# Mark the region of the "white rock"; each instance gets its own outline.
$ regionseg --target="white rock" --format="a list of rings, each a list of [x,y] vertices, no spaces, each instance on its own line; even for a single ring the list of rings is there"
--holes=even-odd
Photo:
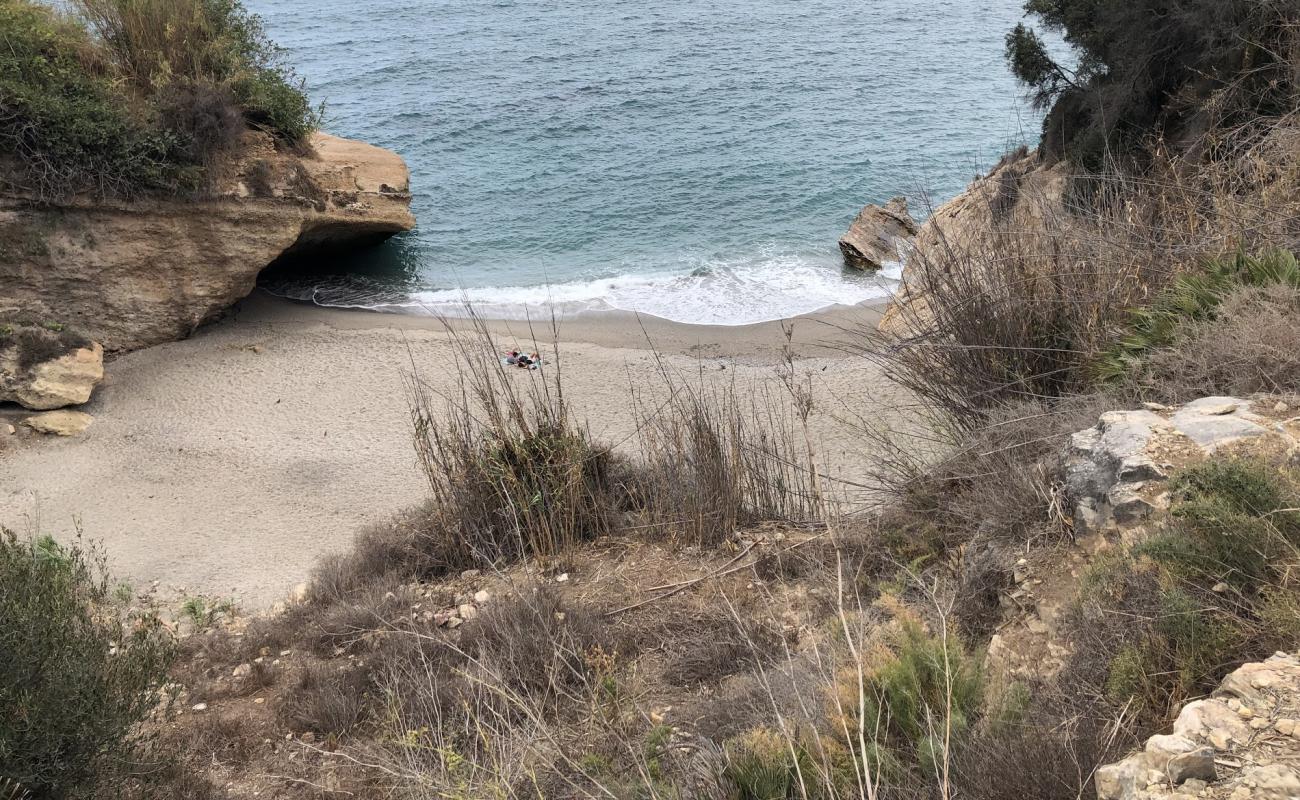
[[[1207,734],[1207,738],[1216,749],[1220,751],[1225,751],[1229,750],[1233,741],[1233,736],[1226,730],[1221,728],[1217,728],[1212,730]]]
[[[481,605],[485,604],[490,601],[491,597],[490,593],[485,590],[480,590],[474,594],[474,603]]]
[[[1294,800],[1300,796],[1300,774],[1295,767],[1282,764],[1265,765],[1248,767],[1243,771],[1242,778],[1244,783],[1254,786],[1254,791],[1250,796],[1256,800]]]
[[[236,678],[241,678],[249,676],[252,671],[252,666],[248,663],[243,663],[235,667],[231,675]]]
[[[94,421],[92,416],[83,412],[59,410],[35,415],[27,418],[23,421],[24,425],[39,433],[70,437],[81,433],[87,429]]]

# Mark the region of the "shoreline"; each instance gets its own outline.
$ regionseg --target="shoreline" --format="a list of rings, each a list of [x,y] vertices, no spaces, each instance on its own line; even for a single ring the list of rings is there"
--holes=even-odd
[[[456,337],[472,327],[470,320],[450,320],[450,333],[437,318],[323,308],[296,303],[257,292],[222,320],[202,328],[190,338],[119,355],[107,364],[105,381],[83,410],[96,418],[88,430],[74,438],[41,437],[25,430],[0,442],[0,460],[9,478],[0,490],[0,523],[21,533],[43,532],[67,542],[78,534],[103,543],[114,575],[142,587],[159,580],[161,596],[232,597],[248,608],[267,608],[302,580],[322,555],[347,548],[356,533],[421,502],[428,490],[411,445],[407,382],[413,373],[444,395],[458,392]],[[595,440],[619,444],[635,437],[632,405],[661,388],[660,368],[693,383],[739,388],[747,397],[784,391],[773,381],[788,344],[780,321],[746,326],[689,325],[629,314],[562,320],[558,332],[566,397]],[[820,458],[829,472],[859,479],[868,463],[854,415],[890,415],[897,389],[843,349],[855,328],[875,325],[880,306],[839,308],[795,319],[789,348],[819,401],[809,426]],[[550,330],[529,332],[526,322],[484,321],[498,347],[550,343]],[[26,413],[6,406],[0,420],[17,424]],[[546,375],[519,370],[521,382]]]
[[[322,324],[337,330],[393,329],[411,331],[472,332],[476,321],[504,343],[523,342],[597,345],[610,348],[655,350],[662,353],[701,353],[707,349],[725,357],[743,345],[752,343],[756,349],[749,355],[771,356],[774,345],[778,351],[785,346],[784,326],[794,327],[790,343],[802,354],[822,349],[827,356],[866,329],[875,329],[892,297],[876,298],[857,305],[837,305],[789,318],[737,325],[682,322],[633,311],[619,310],[582,311],[558,320],[553,330],[550,318],[524,319],[417,314],[328,306],[279,296],[260,288],[236,305],[227,318],[249,323],[275,323]],[[226,319],[211,324],[223,325]]]

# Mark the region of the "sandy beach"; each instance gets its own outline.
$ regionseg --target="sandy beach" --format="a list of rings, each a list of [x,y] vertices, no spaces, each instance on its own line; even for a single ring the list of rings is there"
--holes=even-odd
[[[158,580],[161,593],[231,597],[247,608],[269,605],[302,581],[319,555],[345,548],[357,530],[421,501],[426,489],[411,446],[407,378],[414,372],[439,391],[457,386],[456,339],[438,319],[315,308],[257,293],[225,318],[185,340],[130,353],[107,363],[105,380],[84,410],[96,417],[93,426],[76,438],[43,437],[24,431],[0,440],[0,524],[22,533],[44,532],[65,540],[78,533],[103,544],[115,574],[139,587]],[[780,390],[774,375],[788,341],[781,323],[728,327],[686,325],[621,313],[564,320],[558,327],[565,392],[598,441],[627,442],[633,432],[631,399],[663,385],[655,363],[693,381],[733,381],[745,391]],[[819,458],[832,474],[859,478],[867,461],[856,415],[874,418],[897,402],[896,394],[867,362],[840,349],[857,326],[873,326],[879,307],[839,308],[795,320],[792,346],[799,372],[810,376],[818,404],[810,425]],[[497,346],[548,349],[552,334],[547,323],[490,322]],[[18,424],[22,409],[0,406],[0,419]],[[519,371],[518,381],[541,381],[545,372]]]

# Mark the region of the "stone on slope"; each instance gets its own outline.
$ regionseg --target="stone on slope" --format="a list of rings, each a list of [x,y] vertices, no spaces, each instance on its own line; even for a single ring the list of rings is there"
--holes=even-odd
[[[93,417],[83,412],[64,410],[56,410],[35,415],[27,418],[23,421],[24,425],[39,433],[62,436],[74,436],[83,432],[93,421]]]
[[[1085,533],[1103,528],[1136,524],[1168,504],[1164,486],[1172,472],[1199,462],[1223,448],[1239,447],[1300,454],[1300,428],[1290,420],[1275,417],[1276,397],[1252,398],[1206,397],[1175,408],[1112,411],[1101,415],[1095,427],[1073,434],[1066,454],[1065,475],[1066,489],[1073,502],[1076,531]]]
[[[1211,698],[1195,701],[1182,708],[1171,734],[1151,736],[1143,750],[1097,770],[1096,782],[1098,800],[1182,800],[1193,796],[1213,800],[1295,800],[1300,797],[1300,740],[1279,730],[1274,721],[1290,720],[1300,708],[1300,656],[1279,652],[1265,661],[1246,664],[1227,676]]]

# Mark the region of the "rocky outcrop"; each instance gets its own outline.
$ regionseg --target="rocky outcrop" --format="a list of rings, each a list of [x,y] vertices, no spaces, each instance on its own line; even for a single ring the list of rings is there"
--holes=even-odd
[[[1047,216],[1061,208],[1066,189],[1067,167],[1062,163],[1048,165],[1039,160],[1036,152],[1022,148],[1004,157],[986,176],[977,178],[966,191],[937,208],[920,227],[906,254],[902,280],[879,325],[880,332],[900,338],[912,335],[930,320],[925,301],[926,286],[931,274],[953,268],[978,269],[980,259],[962,257],[988,247],[1001,232],[1041,229]]]
[[[1170,475],[1217,452],[1248,449],[1253,455],[1300,453],[1300,417],[1293,413],[1291,404],[1277,397],[1252,398],[1206,397],[1173,409],[1153,404],[1142,410],[1108,412],[1102,415],[1096,427],[1072,435],[1065,468],[1066,488],[1074,503],[1074,526],[1077,535],[1138,523],[1169,504],[1165,484]]]
[[[0,322],[0,402],[15,402],[31,410],[51,410],[87,402],[96,386],[103,378],[103,350],[101,346],[78,335],[32,325]]]
[[[989,674],[1005,674],[1024,681],[1053,680],[1070,661],[1069,640],[1060,626],[1061,611],[1076,602],[1080,576],[1087,574],[1097,555],[1142,541],[1170,506],[1169,480],[1173,475],[1216,454],[1281,461],[1300,459],[1300,398],[1262,395],[1249,398],[1205,397],[1175,408],[1152,404],[1142,409],[1104,412],[1095,426],[1073,434],[1064,454],[1064,498],[1071,513],[1075,546],[1047,555],[1023,557],[1010,569],[1011,582],[997,595],[1006,617],[986,647]],[[977,571],[969,552],[963,556],[963,568]]]
[[[1300,657],[1279,652],[1266,661],[1246,664],[1229,675],[1212,697],[1187,704],[1181,711],[1170,734],[1150,737],[1143,751],[1096,771],[1098,800],[1189,800],[1196,797],[1217,800],[1294,800],[1300,797]]]
[[[906,198],[896,196],[884,206],[867,205],[854,219],[845,235],[839,241],[839,247],[843,255],[846,266],[866,271],[877,271],[887,264],[900,262],[904,255],[903,251],[912,238],[917,235],[917,227],[909,213]]]
[[[16,311],[73,326],[112,351],[122,351],[185,337],[201,324],[215,318],[253,290],[258,272],[285,253],[333,250],[372,243],[412,227],[408,169],[396,154],[358,142],[317,133],[308,156],[279,152],[264,134],[248,133],[237,162],[227,165],[212,195],[204,199],[76,200],[57,206],[40,206],[18,196],[0,196],[0,315]]]

